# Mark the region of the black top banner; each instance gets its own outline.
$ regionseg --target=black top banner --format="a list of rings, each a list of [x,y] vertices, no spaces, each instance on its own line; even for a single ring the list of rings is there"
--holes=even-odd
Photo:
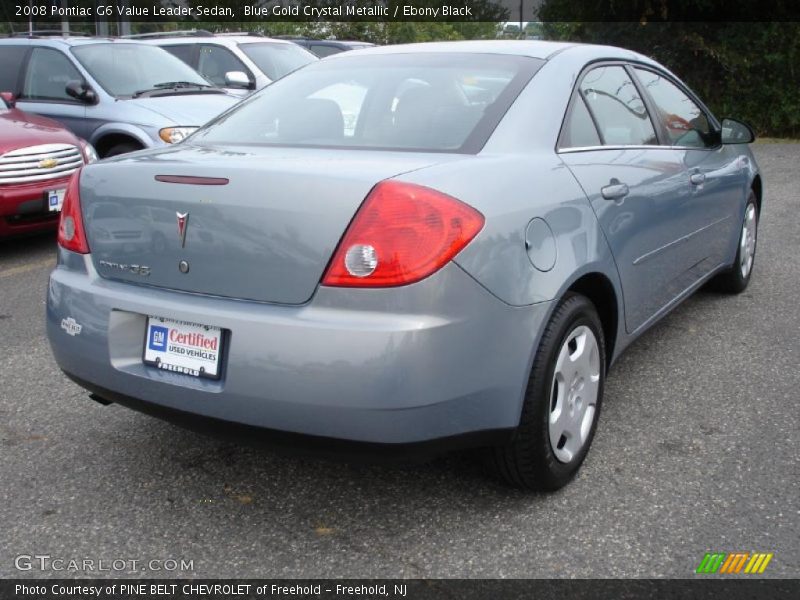
[[[0,20],[15,24],[33,22],[42,23],[115,21],[146,22],[176,22],[189,25],[193,22],[239,23],[252,22],[422,22],[426,21],[465,22],[539,21],[544,22],[635,22],[800,21],[800,3],[796,0],[646,0],[597,0],[587,1],[565,0],[3,0],[0,10]]]

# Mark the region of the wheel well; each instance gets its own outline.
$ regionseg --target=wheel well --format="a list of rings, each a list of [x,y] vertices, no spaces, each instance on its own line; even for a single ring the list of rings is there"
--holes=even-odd
[[[100,139],[97,143],[95,147],[98,154],[101,158],[106,156],[107,152],[112,148],[120,144],[128,143],[133,144],[140,148],[144,147],[138,140],[128,135],[122,134],[108,134]]]
[[[762,187],[762,181],[760,175],[756,175],[754,179],[752,184],[752,188],[756,196],[757,207],[759,214],[761,209],[762,201],[763,188]]]
[[[607,277],[599,273],[589,273],[581,277],[570,286],[569,291],[584,295],[592,302],[597,310],[602,325],[606,348],[606,361],[608,367],[615,347],[618,325],[619,305],[613,285]]]

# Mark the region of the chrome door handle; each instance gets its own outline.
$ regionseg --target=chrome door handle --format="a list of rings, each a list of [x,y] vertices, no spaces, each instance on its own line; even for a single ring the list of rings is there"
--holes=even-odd
[[[618,200],[626,197],[629,193],[629,188],[625,183],[621,183],[616,180],[612,180],[610,184],[602,188],[601,191],[602,197],[607,200]]]
[[[706,178],[705,173],[694,173],[690,175],[690,180],[691,184],[696,185],[700,185],[704,183]]]

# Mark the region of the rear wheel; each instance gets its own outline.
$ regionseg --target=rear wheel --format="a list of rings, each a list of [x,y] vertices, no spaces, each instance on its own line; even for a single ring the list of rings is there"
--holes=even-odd
[[[569,482],[582,463],[592,442],[601,406],[605,376],[605,346],[601,323],[595,307],[584,295],[570,294],[559,303],[544,332],[534,361],[525,396],[520,424],[511,444],[491,450],[490,463],[498,475],[509,484],[524,489],[555,490]]]
[[[758,212],[755,194],[751,189],[748,199],[743,221],[739,236],[739,242],[736,257],[731,269],[722,273],[714,279],[714,286],[721,291],[734,294],[743,292],[748,286],[754,265],[756,251],[758,218]]]

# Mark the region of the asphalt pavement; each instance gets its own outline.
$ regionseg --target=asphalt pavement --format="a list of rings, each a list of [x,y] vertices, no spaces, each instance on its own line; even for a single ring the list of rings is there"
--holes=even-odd
[[[51,355],[44,331],[44,302],[48,273],[54,263],[54,238],[49,235],[0,245],[0,577],[123,575],[177,577],[691,577],[706,552],[767,552],[775,554],[763,576],[800,577],[800,168],[800,144],[755,145],[766,188],[755,271],[748,291],[734,298],[702,290],[657,325],[626,352],[610,373],[599,429],[588,458],[574,483],[552,495],[518,493],[486,477],[480,465],[464,454],[410,466],[361,466],[292,457],[205,437],[118,406],[101,407],[61,374]],[[100,572],[68,571],[70,559],[101,561],[191,561],[191,569],[166,570],[172,563]],[[29,554],[64,560],[61,571],[43,570]]]

